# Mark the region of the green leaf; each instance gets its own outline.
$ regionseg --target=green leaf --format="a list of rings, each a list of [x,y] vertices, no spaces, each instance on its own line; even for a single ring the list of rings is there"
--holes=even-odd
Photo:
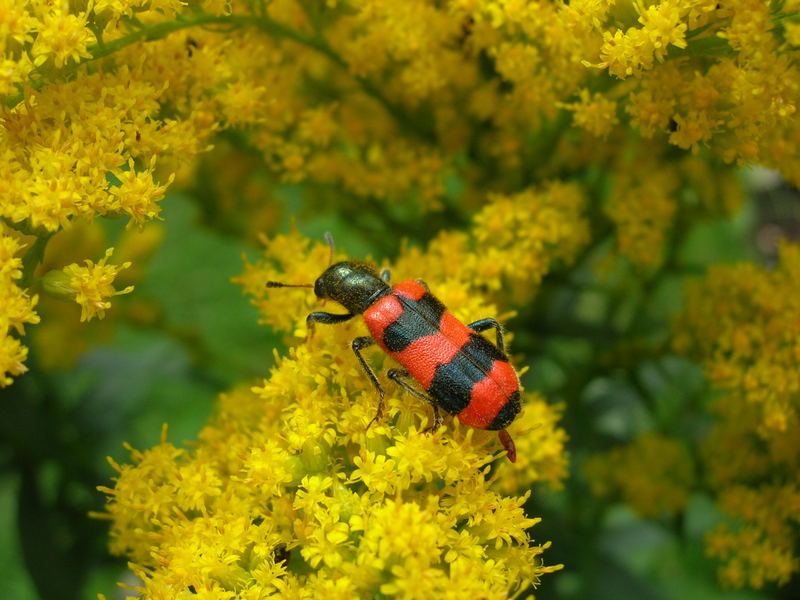
[[[240,275],[244,270],[242,255],[251,250],[240,241],[222,236],[197,226],[197,209],[184,197],[172,195],[165,201],[164,214],[170,225],[162,245],[151,259],[147,277],[137,287],[136,293],[160,305],[165,319],[161,329],[182,342],[189,351],[194,365],[223,386],[230,385],[251,377],[265,375],[272,362],[272,349],[279,341],[268,328],[258,325],[259,314],[231,278]]]
[[[36,600],[37,596],[35,588],[22,560],[17,529],[15,525],[17,513],[17,489],[19,485],[18,477],[11,475],[2,475],[0,479],[0,598],[6,598],[16,600]]]

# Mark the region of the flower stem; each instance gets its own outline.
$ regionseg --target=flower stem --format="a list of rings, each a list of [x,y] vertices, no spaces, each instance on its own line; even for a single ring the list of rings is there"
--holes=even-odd
[[[84,65],[113,54],[140,41],[152,41],[161,39],[174,32],[187,28],[208,25],[232,25],[238,27],[254,27],[273,37],[291,40],[316,51],[325,56],[342,69],[349,71],[348,63],[318,35],[311,35],[285,25],[266,16],[254,16],[234,15],[220,16],[203,13],[197,13],[190,16],[179,16],[173,20],[160,23],[140,29],[112,41],[92,45],[88,49],[91,56],[71,65],[59,72],[63,76],[70,76]],[[435,142],[435,133],[427,127],[415,125],[415,120],[410,119],[403,109],[386,98],[376,86],[366,78],[355,75],[351,75],[366,93],[381,104],[394,119],[407,126],[418,136],[429,142]],[[6,98],[6,106],[12,108],[24,100],[24,93]],[[33,90],[38,91],[48,82],[44,79],[40,79],[29,84]]]
[[[52,235],[52,233],[47,233],[42,235],[37,235],[33,244],[29,250],[25,254],[22,259],[23,267],[23,275],[21,281],[22,288],[28,288],[33,280],[36,268],[41,262],[43,258],[47,243]]]

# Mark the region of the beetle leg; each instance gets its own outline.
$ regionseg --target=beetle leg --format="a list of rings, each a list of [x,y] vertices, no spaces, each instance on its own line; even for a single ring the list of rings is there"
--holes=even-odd
[[[434,412],[434,421],[432,426],[425,429],[421,433],[434,433],[442,424],[442,418],[440,414],[438,405],[430,397],[414,388],[405,378],[410,376],[408,371],[400,369],[390,369],[387,373],[388,378],[396,382],[410,394],[432,405]]]
[[[382,420],[384,409],[384,390],[380,384],[373,370],[369,365],[361,354],[361,350],[375,343],[372,337],[364,336],[353,339],[351,346],[363,369],[377,391],[379,395],[379,402],[377,411],[375,416],[367,426],[367,430],[374,422]]]
[[[467,325],[470,328],[477,332],[481,332],[494,327],[496,331],[497,347],[506,355],[506,350],[504,342],[504,337],[501,326],[494,318],[483,318]]]
[[[353,314],[336,314],[324,312],[313,312],[308,315],[306,319],[306,323],[308,331],[306,341],[310,340],[314,332],[314,324],[318,322],[325,324],[336,324],[344,322],[356,316]]]
[[[394,381],[402,387],[409,393],[427,403],[433,404],[433,400],[423,393],[414,388],[405,378],[410,376],[410,373],[406,370],[393,368],[393,369],[388,370],[387,375],[388,378]]]
[[[441,415],[439,409],[438,405],[433,404],[434,420],[433,424],[429,427],[423,430],[421,433],[429,433],[433,434],[441,427],[443,420]]]

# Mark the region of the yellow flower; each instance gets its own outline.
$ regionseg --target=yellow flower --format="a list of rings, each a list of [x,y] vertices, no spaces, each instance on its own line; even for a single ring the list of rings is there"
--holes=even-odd
[[[718,420],[702,446],[702,456],[710,484],[717,494],[720,507],[731,519],[707,535],[707,552],[722,561],[719,571],[721,581],[728,586],[761,588],[770,582],[786,583],[798,570],[796,516],[800,501],[800,442],[796,433],[800,415],[800,376],[797,369],[800,351],[800,247],[783,243],[777,268],[768,271],[749,264],[716,267],[689,289],[687,305],[676,325],[675,349],[696,356],[704,365],[710,382],[719,392],[712,407]]]
[[[666,0],[654,5],[646,6],[644,2],[637,1],[634,5],[639,15],[640,28],[631,27],[624,33],[619,29],[604,32],[603,37],[604,42],[600,52],[603,61],[595,66],[608,69],[609,73],[621,78],[640,74],[642,70],[647,70],[653,67],[654,59],[660,62],[664,60],[670,45],[682,48],[687,46],[685,35],[688,25],[682,21],[688,16],[691,3],[683,0]]]
[[[419,433],[431,421],[430,408],[397,388],[388,388],[386,419],[367,428],[376,411],[376,391],[362,374],[348,343],[364,325],[350,322],[318,332],[308,343],[291,346],[288,356],[278,358],[270,376],[251,390],[240,389],[222,397],[219,409],[191,450],[178,450],[165,441],[147,452],[133,452],[134,465],[119,467],[114,489],[107,489],[115,552],[127,554],[143,581],[138,591],[149,598],[187,587],[246,599],[274,589],[300,597],[371,597],[379,593],[392,595],[503,598],[525,590],[554,568],[544,566],[540,555],[546,546],[532,541],[530,530],[539,520],[527,516],[523,507],[530,494],[514,495],[517,487],[529,487],[535,480],[556,483],[564,476],[564,433],[557,426],[558,413],[536,396],[528,396],[531,411],[508,428],[518,439],[519,468],[502,458],[496,476],[489,478],[489,466],[501,453],[494,433],[474,430],[449,419],[434,435]],[[314,308],[309,290],[263,290],[266,279],[309,282],[328,264],[329,247],[293,233],[267,242],[263,263],[250,266],[242,281],[257,293],[261,313],[284,331],[305,335],[305,315]],[[455,278],[441,284],[443,298],[457,298],[469,282]],[[430,272],[437,259],[416,254],[415,268]],[[383,358],[376,352],[368,356],[376,368]],[[480,309],[480,295],[471,301]]]
[[[158,217],[161,209],[157,203],[163,198],[166,188],[174,178],[173,174],[165,186],[159,186],[153,180],[153,171],[155,167],[155,158],[154,156],[147,170],[137,172],[134,168],[133,159],[128,162],[128,169],[115,171],[115,175],[121,183],[117,186],[111,187],[109,191],[112,199],[108,208],[112,211],[130,215],[129,225],[137,224],[141,226],[147,221]]]
[[[10,96],[17,91],[17,85],[21,83],[24,79],[24,74],[21,70],[18,61],[17,61],[0,56],[0,97]]]
[[[685,34],[688,24],[681,22],[687,10],[682,6],[685,2],[665,1],[655,5],[651,5],[644,10],[644,3],[640,0],[637,4],[637,9],[640,13],[639,22],[643,25],[657,59],[661,62],[665,57],[669,46],[673,45],[679,48],[684,48],[688,45],[685,40]]]
[[[719,569],[720,579],[726,587],[740,588],[747,586],[757,589],[762,588],[769,582],[775,582],[781,585],[787,583],[798,570],[798,557],[794,546],[796,537],[792,532],[792,525],[800,499],[800,489],[795,485],[765,485],[755,487],[737,486],[722,491],[721,506],[727,513],[740,518],[739,523],[723,523],[706,535],[706,546],[708,554],[723,561],[723,565]]]
[[[616,111],[617,104],[599,93],[591,96],[588,90],[584,89],[580,91],[580,102],[560,105],[573,112],[573,118],[575,123],[592,134],[604,138],[618,122]]]
[[[24,363],[27,357],[27,348],[21,345],[20,341],[7,333],[9,328],[7,323],[2,322],[6,319],[0,319],[0,332],[4,333],[0,339],[0,387],[5,387],[12,384],[13,380],[10,376],[16,376],[24,373],[28,370]]]
[[[29,14],[24,3],[13,0],[2,0],[0,3],[0,40],[2,40],[2,49],[9,45],[7,41],[12,39],[19,44],[23,44],[32,40],[32,34],[36,29],[37,23],[37,19]]]
[[[585,469],[593,494],[601,498],[620,499],[646,518],[677,514],[685,508],[694,480],[694,466],[687,448],[678,441],[655,434],[643,434],[628,445],[619,447],[605,453],[593,455],[585,464]]]
[[[8,326],[13,328],[20,334],[25,333],[24,324],[37,322],[31,310],[36,303],[36,299],[30,300],[24,292],[18,288],[14,280],[22,278],[22,260],[18,255],[24,246],[14,238],[0,234],[0,293],[3,300],[2,304],[3,310],[2,314]]]
[[[9,386],[13,381],[12,377],[28,371],[24,364],[28,351],[19,340],[12,336],[12,332],[20,336],[25,334],[25,325],[39,323],[39,316],[34,310],[38,300],[37,296],[31,296],[17,284],[22,277],[22,260],[19,255],[24,245],[16,238],[0,232],[0,387]]]
[[[658,266],[661,262],[668,232],[672,226],[674,216],[678,209],[676,190],[679,179],[675,168],[664,166],[647,155],[643,148],[641,153],[632,160],[622,159],[616,170],[613,190],[604,210],[616,226],[617,247],[619,252],[638,266],[648,268]]]
[[[62,8],[54,7],[43,15],[39,29],[32,50],[35,65],[40,66],[52,56],[56,67],[60,68],[70,60],[77,62],[81,59],[90,57],[87,47],[95,37],[87,27],[87,12],[76,15],[65,12]]]
[[[785,36],[786,42],[790,45],[795,47],[800,46],[800,23],[793,23],[787,22],[785,25]]]
[[[539,189],[532,188],[510,196],[492,195],[485,207],[473,217],[472,235],[475,240],[476,252],[464,256],[462,270],[471,272],[461,274],[462,278],[470,275],[493,290],[499,290],[504,280],[512,284],[515,300],[521,303],[525,302],[541,280],[558,260],[569,263],[588,240],[588,225],[582,216],[585,200],[579,186],[552,181]],[[442,264],[451,269],[461,261],[443,257]]]
[[[679,147],[687,149],[696,146],[698,143],[707,141],[712,137],[714,129],[717,123],[709,118],[707,113],[699,111],[691,111],[685,115],[675,115],[674,118],[677,128],[670,136],[670,141]]]
[[[668,127],[670,118],[674,114],[675,100],[665,93],[658,93],[648,87],[639,92],[631,94],[630,101],[625,110],[632,116],[632,124],[637,127],[644,137],[653,137],[656,133],[664,130]]]
[[[785,243],[781,249],[781,263],[775,271],[767,272],[748,264],[731,267],[717,267],[710,272],[707,280],[690,288],[688,305],[679,324],[675,346],[684,352],[692,351],[704,361],[710,378],[715,385],[759,410],[762,417],[751,425],[765,436],[791,429],[800,419],[800,407],[795,396],[800,387],[800,376],[794,366],[800,351],[800,306],[797,301],[800,248]]]
[[[393,263],[397,277],[426,277],[460,319],[508,315],[531,300],[545,276],[577,259],[589,243],[596,213],[605,213],[615,228],[617,250],[644,268],[659,265],[672,227],[690,212],[677,201],[697,193],[702,208],[724,210],[734,203],[720,163],[758,163],[777,168],[793,183],[800,181],[800,129],[796,115],[800,94],[800,72],[792,53],[798,34],[791,22],[798,2],[704,0],[527,2],[516,0],[327,1],[324,9],[294,0],[265,2],[98,0],[91,2],[0,1],[0,93],[6,105],[0,129],[0,218],[36,240],[2,255],[0,335],[2,382],[24,370],[23,325],[36,323],[36,296],[21,283],[34,281],[46,239],[77,222],[122,215],[134,226],[159,217],[161,200],[179,168],[191,173],[195,156],[210,149],[215,132],[236,126],[236,143],[265,168],[243,195],[259,206],[259,216],[231,207],[233,175],[212,161],[204,166],[227,192],[209,195],[209,214],[235,215],[252,232],[280,221],[282,202],[263,202],[277,181],[305,184],[311,211],[324,204],[346,206],[354,223],[372,220],[363,207],[397,221],[455,216],[469,222],[464,231],[440,231],[425,251],[408,247]],[[374,412],[374,391],[364,384],[345,345],[359,330],[354,322],[300,345],[315,298],[301,289],[268,295],[265,279],[311,282],[327,262],[327,248],[293,235],[267,241],[265,258],[240,277],[266,322],[292,337],[293,348],[254,394],[239,393],[259,431],[230,414],[210,422],[197,449],[177,457],[169,478],[187,484],[151,522],[132,524],[135,560],[154,594],[182,588],[229,596],[250,586],[291,596],[458,592],[464,597],[500,597],[516,592],[548,570],[537,557],[544,547],[504,538],[502,515],[479,533],[439,522],[469,509],[479,512],[537,481],[557,482],[565,473],[564,434],[556,425],[559,412],[534,393],[516,424],[520,464],[494,466],[495,482],[483,478],[496,446],[492,438],[451,421],[437,436],[419,436],[432,414],[399,393],[388,398],[387,421],[363,432]],[[697,328],[719,344],[710,348],[683,330],[682,339],[704,358],[709,376],[759,428],[749,434],[774,441],[797,423],[789,343],[773,344],[732,312],[737,331],[720,331],[698,318]],[[439,563],[407,562],[355,570],[364,519],[388,502],[430,510],[446,544]],[[82,304],[82,321],[104,314],[114,290],[122,266],[86,261],[87,249],[64,271],[45,275],[45,286]],[[294,507],[292,497],[318,483],[331,479],[315,509]],[[680,149],[713,167],[691,171],[672,159]],[[647,162],[619,158],[643,153],[638,136],[625,134],[629,123],[650,141]],[[428,496],[456,489],[465,504],[429,503]],[[737,456],[734,464],[755,472],[771,461]],[[309,574],[276,559],[283,552],[318,570]],[[784,286],[755,276],[761,291],[777,292]],[[194,560],[204,548],[201,581],[194,581]],[[722,464],[708,469],[721,480],[733,477]],[[596,182],[598,173],[613,186],[609,198]],[[729,444],[734,436],[723,427],[715,442]],[[765,316],[764,323],[779,330],[786,322]],[[611,134],[613,143],[597,144],[595,137]],[[54,318],[51,333],[66,331]]]
[[[102,319],[105,315],[105,311],[111,307],[111,302],[106,299],[116,295],[131,293],[133,286],[129,286],[119,291],[114,289],[113,282],[120,271],[129,267],[131,263],[127,262],[119,266],[106,264],[113,252],[113,248],[109,248],[106,252],[104,258],[96,263],[90,260],[85,260],[86,266],[80,266],[74,263],[63,268],[63,272],[66,277],[62,285],[81,307],[81,321],[87,321],[96,316]]]

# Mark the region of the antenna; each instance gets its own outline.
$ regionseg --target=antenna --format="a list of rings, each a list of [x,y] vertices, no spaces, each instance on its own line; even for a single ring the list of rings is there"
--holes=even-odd
[[[315,288],[314,284],[288,284],[276,281],[267,281],[265,285],[268,288]],[[330,248],[329,267],[333,262],[335,249],[333,237],[330,232],[325,232],[324,239]]]
[[[302,287],[309,288],[313,288],[315,284],[288,284],[280,282],[274,281],[267,281],[265,285],[269,288],[293,287],[297,288]]]
[[[330,246],[330,252],[329,265],[327,266],[331,266],[333,262],[335,249],[333,237],[330,232],[325,232],[324,236],[325,242]]]

